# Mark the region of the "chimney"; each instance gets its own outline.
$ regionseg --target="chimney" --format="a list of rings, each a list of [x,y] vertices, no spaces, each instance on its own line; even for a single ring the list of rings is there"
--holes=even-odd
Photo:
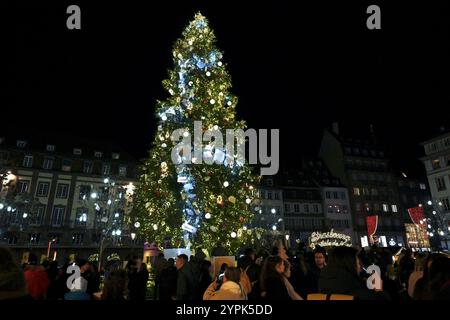
[[[332,131],[335,135],[339,136],[339,126],[338,122],[333,122],[332,127]]]

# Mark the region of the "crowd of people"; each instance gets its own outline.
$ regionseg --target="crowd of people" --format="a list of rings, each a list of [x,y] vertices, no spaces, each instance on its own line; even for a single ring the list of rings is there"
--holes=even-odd
[[[190,301],[213,300],[308,300],[315,294],[322,294],[328,298],[334,295],[344,295],[354,300],[450,300],[450,259],[447,254],[414,252],[406,248],[395,256],[389,249],[375,247],[365,250],[342,246],[327,249],[318,247],[313,251],[300,244],[296,250],[286,250],[282,242],[276,241],[271,249],[259,250],[248,248],[238,253],[236,265],[223,264],[219,272],[214,276],[211,263],[201,249],[196,250],[196,254],[189,257],[182,253],[174,259],[165,259],[163,253],[151,264],[155,282],[152,300],[179,300]],[[149,275],[147,265],[137,258],[130,259],[124,268],[119,267],[103,272],[98,272],[96,265],[80,258],[59,268],[56,262],[39,264],[35,255],[30,254],[27,265],[21,266],[15,262],[12,253],[6,248],[0,248],[0,299],[53,300],[146,300]],[[379,267],[382,286],[371,290],[367,284],[371,277],[366,268],[373,264]],[[67,270],[73,263],[79,267],[81,275],[76,281],[68,282],[70,275]],[[229,255],[222,250],[219,255]]]

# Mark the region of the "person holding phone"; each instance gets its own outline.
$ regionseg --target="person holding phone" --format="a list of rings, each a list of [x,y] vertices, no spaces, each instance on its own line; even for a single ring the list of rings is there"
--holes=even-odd
[[[216,279],[217,289],[217,290],[220,289],[221,286],[223,282],[223,279],[225,271],[228,267],[229,266],[225,263],[224,262],[221,266],[219,273]]]
[[[247,300],[247,296],[243,288],[240,283],[240,269],[233,267],[226,267],[223,272],[217,277],[216,281],[212,282],[205,292],[203,296],[203,300]]]

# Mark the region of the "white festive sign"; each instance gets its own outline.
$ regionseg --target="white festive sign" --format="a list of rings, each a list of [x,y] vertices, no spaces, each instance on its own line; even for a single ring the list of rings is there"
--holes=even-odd
[[[332,228],[331,231],[326,233],[318,232],[313,232],[311,235],[309,240],[310,246],[313,250],[317,246],[323,247],[336,246],[350,246],[352,245],[351,241],[351,237],[345,234],[335,233]]]

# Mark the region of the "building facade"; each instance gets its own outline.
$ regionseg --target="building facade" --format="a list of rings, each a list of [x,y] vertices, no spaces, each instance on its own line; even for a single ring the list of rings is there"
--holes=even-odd
[[[323,203],[319,187],[314,182],[309,175],[302,171],[296,170],[281,172],[275,176],[263,177],[260,184],[260,197],[258,205],[255,207],[256,213],[254,225],[263,228],[276,235],[286,237],[291,246],[300,241],[307,243],[312,232],[325,230]]]
[[[430,249],[430,243],[433,239],[428,232],[432,230],[426,227],[429,225],[429,219],[433,218],[433,209],[431,201],[431,197],[428,184],[426,179],[416,178],[410,176],[403,172],[401,172],[397,178],[398,186],[400,197],[400,210],[403,216],[406,234],[406,245],[414,250],[427,251]],[[417,225],[407,210],[409,209],[419,207],[423,207],[424,218],[428,221],[423,221],[421,225]]]
[[[372,134],[367,139],[359,139],[345,138],[340,134],[338,126],[334,123],[333,130],[324,130],[319,154],[333,175],[340,179],[343,185],[348,188],[351,208],[353,227],[356,233],[357,243],[364,247],[370,245],[366,220],[368,216],[377,216],[378,222],[376,236],[381,246],[387,246],[391,238],[399,246],[405,244],[403,217],[399,209],[400,202],[397,184],[394,172],[382,148]]]
[[[436,218],[439,222],[438,230],[436,230],[441,242],[441,246],[446,249],[450,248],[450,238],[449,234],[450,228],[450,133],[448,132],[440,135],[421,144],[424,148],[425,154],[421,159],[425,167],[430,188],[432,200],[431,201],[435,212],[436,210]]]
[[[138,252],[141,247],[139,237],[130,222],[129,214],[131,207],[130,196],[138,174],[138,163],[121,149],[103,142],[81,142],[77,140],[55,138],[41,139],[11,139],[1,138],[0,143],[0,168],[8,177],[2,184],[0,194],[0,243],[11,247],[20,259],[29,252],[62,260],[73,254],[87,258],[91,255],[99,252],[100,244],[104,247],[106,257],[113,252],[125,259],[127,252],[126,246]],[[104,232],[109,232],[107,242]]]
[[[261,228],[274,231],[284,232],[285,228],[284,221],[283,198],[283,191],[277,178],[264,176],[261,182],[259,190],[259,203],[255,208],[255,216],[254,225]]]
[[[315,158],[317,159],[306,159],[303,163],[303,167],[308,173],[318,187],[319,187],[322,200],[322,205],[324,212],[324,216],[325,228],[329,230],[333,229],[335,232],[345,234],[351,237],[353,243],[356,243],[356,239],[353,227],[350,202],[349,199],[348,189],[341,183],[339,179],[333,176],[325,164],[321,159]]]

